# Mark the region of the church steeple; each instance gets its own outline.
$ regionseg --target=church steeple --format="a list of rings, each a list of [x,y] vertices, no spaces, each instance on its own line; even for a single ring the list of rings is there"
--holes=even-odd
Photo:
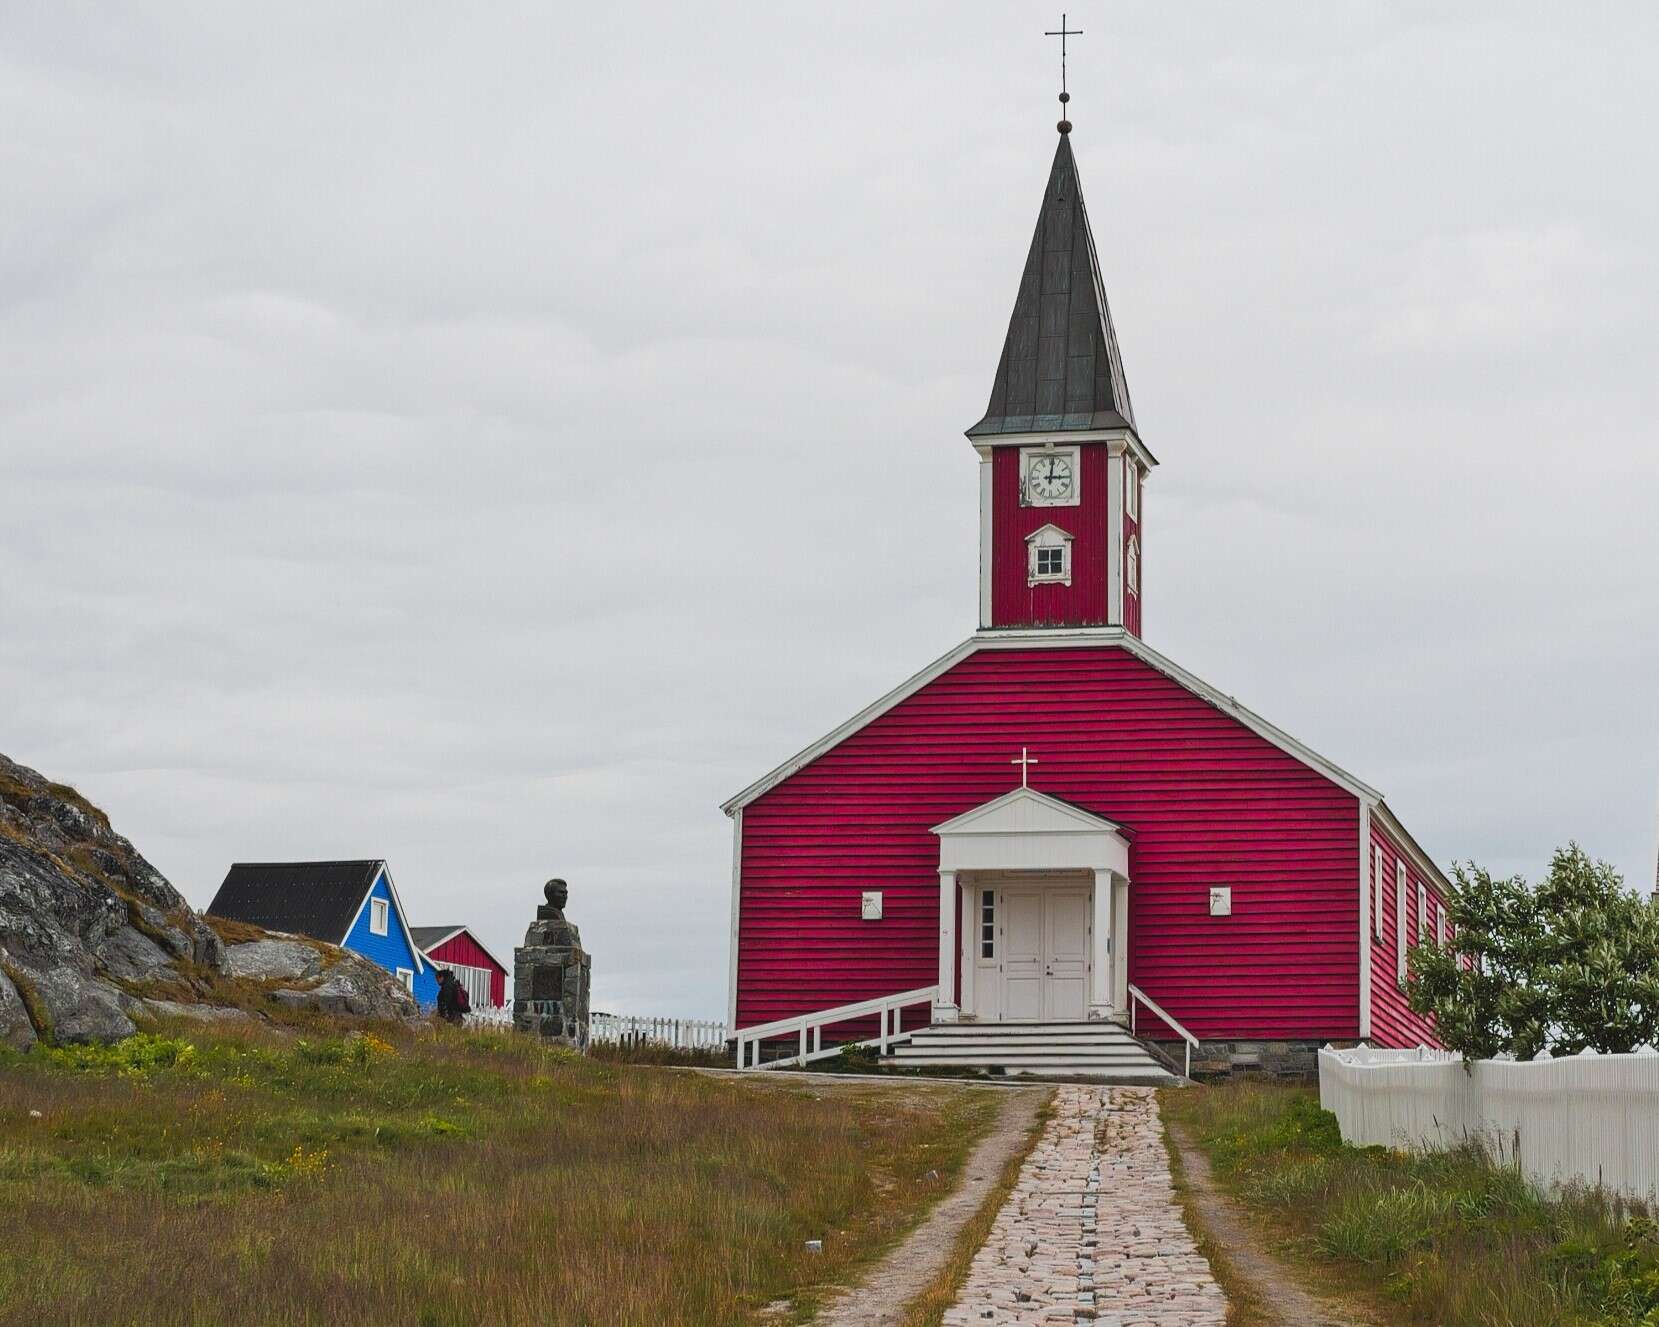
[[[1068,119],[1063,121],[985,416],[967,432],[981,460],[980,626],[987,630],[1116,627],[1139,636],[1142,626],[1144,483],[1156,461],[1140,439],[1073,156]]]
[[[1064,120],[985,416],[966,433],[973,440],[1011,433],[1045,433],[1135,428],[1133,409],[1070,144],[1069,123]]]

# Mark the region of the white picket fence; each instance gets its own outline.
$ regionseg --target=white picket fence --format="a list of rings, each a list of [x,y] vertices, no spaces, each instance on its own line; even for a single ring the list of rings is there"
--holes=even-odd
[[[1518,1167],[1542,1189],[1569,1182],[1598,1186],[1649,1202],[1659,1197],[1659,1052],[1578,1056],[1530,1061],[1484,1060],[1467,1067],[1455,1054],[1428,1050],[1379,1050],[1363,1047],[1345,1050],[1326,1048],[1318,1055],[1321,1105],[1337,1116],[1345,1142],[1415,1150],[1447,1148],[1478,1139],[1495,1159]]]
[[[594,1011],[590,1015],[590,1040],[595,1043],[653,1043],[680,1049],[723,1049],[728,1039],[725,1022],[621,1015]]]

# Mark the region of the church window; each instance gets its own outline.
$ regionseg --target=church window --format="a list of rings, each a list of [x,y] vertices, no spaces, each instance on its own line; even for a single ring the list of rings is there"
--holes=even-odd
[[[1418,886],[1417,935],[1417,943],[1422,944],[1428,933],[1428,901],[1426,887],[1420,882]]]
[[[986,889],[981,891],[980,908],[980,957],[986,959],[994,958],[995,906],[995,890]]]
[[[1374,847],[1373,876],[1374,901],[1373,934],[1375,939],[1380,942],[1384,939],[1384,934],[1386,899],[1386,864],[1383,848],[1379,845]]]
[[[1138,518],[1138,495],[1139,479],[1138,468],[1132,459],[1126,455],[1124,459],[1125,475],[1125,498],[1127,514],[1132,518]]]
[[[1138,565],[1139,561],[1138,538],[1131,537],[1128,546],[1126,560],[1126,580],[1129,591],[1138,594],[1139,590],[1138,578],[1139,574]]]
[[[1396,961],[1397,981],[1403,984],[1407,975],[1408,875],[1405,862],[1397,862],[1396,882]]]
[[[1436,906],[1437,925],[1436,932],[1438,942],[1441,947],[1445,947],[1449,938],[1446,914],[1443,903],[1437,901]]]
[[[1070,534],[1051,524],[1042,527],[1027,537],[1028,551],[1028,584],[1034,586],[1040,583],[1056,583],[1070,585],[1072,574],[1072,538]]]

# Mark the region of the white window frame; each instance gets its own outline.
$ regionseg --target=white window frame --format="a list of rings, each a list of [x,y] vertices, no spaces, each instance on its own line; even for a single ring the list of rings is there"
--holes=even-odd
[[[1126,555],[1126,585],[1129,592],[1139,595],[1139,551],[1138,536],[1131,536],[1128,545]]]
[[[1072,535],[1054,524],[1046,524],[1026,537],[1028,548],[1028,587],[1043,584],[1062,584],[1069,587],[1072,583]],[[1061,549],[1061,570],[1059,574],[1038,572],[1038,549]]]
[[[1132,519],[1138,520],[1139,469],[1132,457],[1126,452],[1123,457],[1125,480],[1125,513]]]
[[[1408,876],[1407,868],[1404,860],[1398,860],[1396,872],[1396,956],[1397,980],[1401,983],[1405,982],[1407,975]]]
[[[1081,481],[1080,446],[1054,446],[1023,448],[1020,453],[1020,471],[1019,482],[1020,502],[1023,507],[1066,507],[1080,505]],[[1073,479],[1070,494],[1057,498],[1043,498],[1030,493],[1029,472],[1033,461],[1051,457],[1064,457],[1069,460]]]
[[[396,978],[412,995],[415,974],[411,968],[397,967],[395,971]]]
[[[1443,902],[1436,900],[1437,918],[1437,939],[1440,947],[1444,949],[1448,941],[1447,920],[1445,907]]]
[[[371,898],[370,903],[369,928],[371,933],[378,936],[385,936],[389,934],[389,927],[390,905],[389,900],[382,898]]]
[[[1417,887],[1418,891],[1417,902],[1417,920],[1416,943],[1422,944],[1428,933],[1429,912],[1428,907],[1428,895],[1426,885],[1420,881]]]
[[[1375,845],[1373,857],[1373,884],[1374,902],[1373,937],[1376,942],[1382,943],[1385,938],[1386,886],[1387,878],[1385,853],[1381,845]]]
[[[436,969],[450,971],[462,988],[466,990],[472,1010],[477,1011],[496,1008],[492,993],[494,973],[491,969],[475,965],[432,959],[428,958]]]

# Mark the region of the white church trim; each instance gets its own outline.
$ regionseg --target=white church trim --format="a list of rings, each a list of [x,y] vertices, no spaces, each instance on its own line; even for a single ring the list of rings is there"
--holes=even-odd
[[[1000,989],[994,1002],[977,984],[984,980],[972,943],[973,926],[959,939],[956,928],[964,888],[1069,886],[1089,891],[1087,935],[1077,940],[1087,947],[1086,1010],[1089,1019],[1111,1019],[1123,1000],[1112,940],[1115,919],[1126,915],[1130,847],[1117,824],[1073,804],[1022,786],[931,828],[939,840],[940,926],[938,953],[938,992],[930,1014],[934,1023],[957,1021],[966,1010],[970,1017],[1002,1009]],[[959,962],[963,989],[956,989]],[[976,916],[971,893],[968,916]]]

